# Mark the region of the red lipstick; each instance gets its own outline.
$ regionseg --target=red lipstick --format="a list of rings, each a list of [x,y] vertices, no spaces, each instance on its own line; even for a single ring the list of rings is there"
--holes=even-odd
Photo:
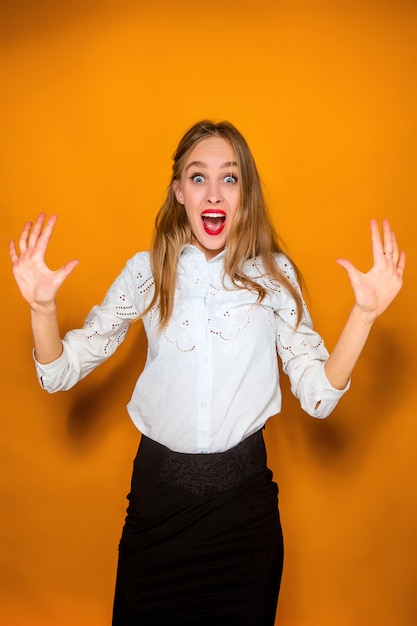
[[[207,234],[212,236],[216,236],[220,234],[223,230],[225,225],[226,219],[226,214],[224,211],[217,209],[208,209],[201,214],[204,229]]]

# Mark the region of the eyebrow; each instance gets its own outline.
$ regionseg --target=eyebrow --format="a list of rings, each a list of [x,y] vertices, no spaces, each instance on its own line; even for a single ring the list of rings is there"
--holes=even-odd
[[[193,161],[186,166],[185,171],[186,171],[191,167],[195,166],[203,168],[207,168],[208,166],[207,164],[201,161]],[[232,167],[234,166],[237,167],[237,162],[235,161],[228,161],[230,162],[226,162],[221,165],[220,169]]]

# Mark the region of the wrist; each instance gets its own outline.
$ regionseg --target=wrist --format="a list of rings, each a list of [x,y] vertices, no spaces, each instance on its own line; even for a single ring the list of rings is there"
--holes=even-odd
[[[29,305],[32,315],[49,317],[47,316],[55,316],[57,309],[55,300],[50,301],[42,303],[33,303]]]
[[[355,304],[352,309],[350,314],[351,318],[355,319],[358,323],[362,323],[365,326],[372,326],[372,325],[377,317],[376,313],[370,310],[365,309]]]

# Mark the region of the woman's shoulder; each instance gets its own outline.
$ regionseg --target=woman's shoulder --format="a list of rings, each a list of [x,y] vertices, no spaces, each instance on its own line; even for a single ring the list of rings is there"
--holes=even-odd
[[[128,259],[123,268],[111,285],[107,293],[107,299],[125,300],[136,301],[137,298],[146,295],[152,291],[154,284],[149,252],[138,252]]]
[[[136,253],[126,261],[126,267],[132,272],[144,272],[152,274],[152,269],[150,255],[150,251],[142,251]]]
[[[296,267],[292,260],[283,252],[279,252],[275,254],[275,260],[278,267],[288,280],[293,283],[298,284],[299,281]]]
[[[290,281],[296,280],[296,271],[295,266],[289,257],[284,252],[276,252],[273,256],[276,265],[279,271],[285,275]],[[258,276],[260,277],[268,274],[264,262],[261,256],[249,259],[246,263],[246,269],[250,275],[254,277]]]

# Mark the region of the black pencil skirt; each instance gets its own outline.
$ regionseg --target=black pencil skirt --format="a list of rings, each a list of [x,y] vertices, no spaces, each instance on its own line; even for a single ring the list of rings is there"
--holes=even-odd
[[[215,454],[177,454],[143,436],[134,464],[127,515],[119,547],[119,557],[112,626],[274,626],[283,562],[283,543],[278,508],[278,488],[266,463],[266,452],[261,430],[229,451]]]

